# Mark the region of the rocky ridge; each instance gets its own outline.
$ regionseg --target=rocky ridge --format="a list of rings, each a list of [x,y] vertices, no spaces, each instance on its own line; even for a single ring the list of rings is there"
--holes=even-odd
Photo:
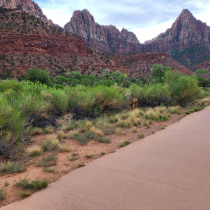
[[[208,24],[202,22],[202,21],[196,19],[189,10],[186,9],[185,8],[176,20],[169,29],[166,30],[165,33],[162,33],[153,39],[145,42],[146,50],[148,51],[165,52],[169,50],[174,49],[179,50],[187,48],[194,45],[200,45],[208,49],[210,49],[210,27],[206,25]]]
[[[162,67],[168,66],[172,67],[173,70],[177,70],[183,74],[189,75],[193,74],[193,72],[189,70],[174,60],[170,58],[170,55],[166,53],[152,52],[144,52],[142,53],[138,53],[134,55],[114,55],[112,58],[116,63],[125,67],[126,68],[130,69],[132,75],[137,78],[140,77],[148,77],[151,75],[152,67],[155,64],[160,64],[164,66]]]
[[[97,23],[96,23],[94,18],[86,8],[85,10],[79,11],[75,11],[70,21],[64,26],[64,30],[70,33],[71,33],[75,34],[83,39],[88,46],[98,51],[105,52],[111,52],[125,54],[131,53],[138,52],[141,50],[141,45],[139,41],[134,33],[130,32],[123,28],[121,32],[114,26],[111,25],[107,26],[102,26]]]
[[[25,12],[38,18],[49,25],[52,26],[59,28],[60,26],[57,25],[52,22],[52,20],[50,20],[43,14],[42,10],[36,3],[31,0],[1,0],[0,3],[0,7],[10,9],[17,9]]]

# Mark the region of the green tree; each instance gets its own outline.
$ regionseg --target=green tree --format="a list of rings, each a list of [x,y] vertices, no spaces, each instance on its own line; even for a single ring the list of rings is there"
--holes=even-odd
[[[49,76],[49,74],[46,70],[37,68],[38,67],[31,67],[33,68],[29,68],[26,72],[23,77],[25,81],[26,80],[36,83],[37,82],[41,82],[39,83],[45,84],[49,86],[53,85],[52,84],[52,82]]]
[[[149,82],[154,84],[157,83],[163,83],[164,78],[165,76],[165,72],[173,69],[170,67],[163,67],[163,66],[159,64],[154,64],[156,65],[153,65],[152,69],[152,73],[150,79],[149,77]]]

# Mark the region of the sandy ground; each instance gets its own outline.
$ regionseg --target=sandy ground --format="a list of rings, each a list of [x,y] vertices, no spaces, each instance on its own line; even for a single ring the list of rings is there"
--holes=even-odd
[[[56,172],[52,173],[45,172],[42,167],[38,167],[34,166],[34,162],[36,162],[38,158],[34,158],[27,162],[29,165],[26,171],[22,173],[10,174],[0,174],[0,189],[3,188],[6,190],[6,198],[0,202],[0,207],[4,206],[22,199],[19,195],[19,192],[24,190],[15,186],[15,183],[21,179],[26,177],[31,179],[29,180],[38,179],[45,179],[51,183],[57,180],[61,177],[76,169],[79,163],[87,164],[95,159],[102,158],[101,151],[107,154],[112,153],[119,149],[119,144],[126,140],[133,142],[138,141],[143,141],[145,139],[139,139],[137,135],[142,134],[146,137],[151,135],[158,131],[163,129],[169,125],[180,120],[187,109],[181,108],[181,115],[176,114],[172,114],[168,121],[159,123],[155,122],[148,128],[143,125],[137,126],[137,133],[132,133],[130,128],[122,128],[126,135],[120,135],[116,134],[108,136],[111,140],[111,144],[107,144],[99,143],[94,141],[90,141],[87,145],[82,146],[78,144],[78,142],[73,140],[67,139],[65,141],[66,144],[71,147],[72,151],[69,153],[57,153],[58,160],[58,164],[54,167]],[[48,138],[46,137],[50,135],[39,135],[41,136],[32,137],[33,141],[27,144],[25,149],[32,145],[40,145],[42,140]],[[71,161],[67,158],[73,153],[79,153],[80,157],[79,160]],[[87,158],[85,154],[93,155],[93,158]],[[71,134],[71,131],[67,133],[67,136]],[[5,186],[6,181],[10,185]]]

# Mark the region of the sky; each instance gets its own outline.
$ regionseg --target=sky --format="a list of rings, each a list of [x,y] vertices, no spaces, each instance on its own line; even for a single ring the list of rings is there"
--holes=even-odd
[[[180,14],[183,9],[188,9],[192,13],[195,18],[207,23],[210,27],[210,0],[141,0],[32,0],[40,6],[44,14],[55,23],[63,27],[67,22],[69,22],[75,10],[80,10],[87,9],[94,17],[96,22],[102,25],[114,25],[120,30],[124,28],[135,33],[140,42],[143,43],[147,40],[149,40],[157,36],[161,33],[166,31],[173,23]]]

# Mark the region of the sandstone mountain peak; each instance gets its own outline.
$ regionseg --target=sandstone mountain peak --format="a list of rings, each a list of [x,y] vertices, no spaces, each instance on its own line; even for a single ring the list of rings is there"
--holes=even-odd
[[[85,41],[88,46],[96,50],[104,52],[127,53],[139,52],[141,51],[141,47],[139,42],[135,34],[131,32],[130,32],[123,28],[121,32],[114,26],[111,25],[107,26],[100,25],[96,23],[94,18],[91,14],[87,9],[83,10],[78,10],[74,12],[72,17],[70,21],[64,26],[64,30],[70,33],[71,33],[75,34],[80,37]]]
[[[43,14],[42,10],[36,3],[31,0],[1,0],[0,3],[0,7],[3,7],[9,9],[16,9],[24,11],[27,13],[31,14],[29,15],[34,15],[36,17],[40,19],[44,22],[52,26],[59,27],[58,25],[53,24],[53,22],[52,21],[47,19],[47,17]]]
[[[189,10],[185,9],[184,9],[176,20],[169,29],[166,30],[165,33],[162,33],[155,38],[149,41],[145,42],[146,45],[148,50],[160,52],[167,51],[174,49],[179,50],[184,49],[193,45],[200,45],[208,49],[210,49],[210,27],[207,26],[206,23],[201,22],[201,21],[196,19]]]

